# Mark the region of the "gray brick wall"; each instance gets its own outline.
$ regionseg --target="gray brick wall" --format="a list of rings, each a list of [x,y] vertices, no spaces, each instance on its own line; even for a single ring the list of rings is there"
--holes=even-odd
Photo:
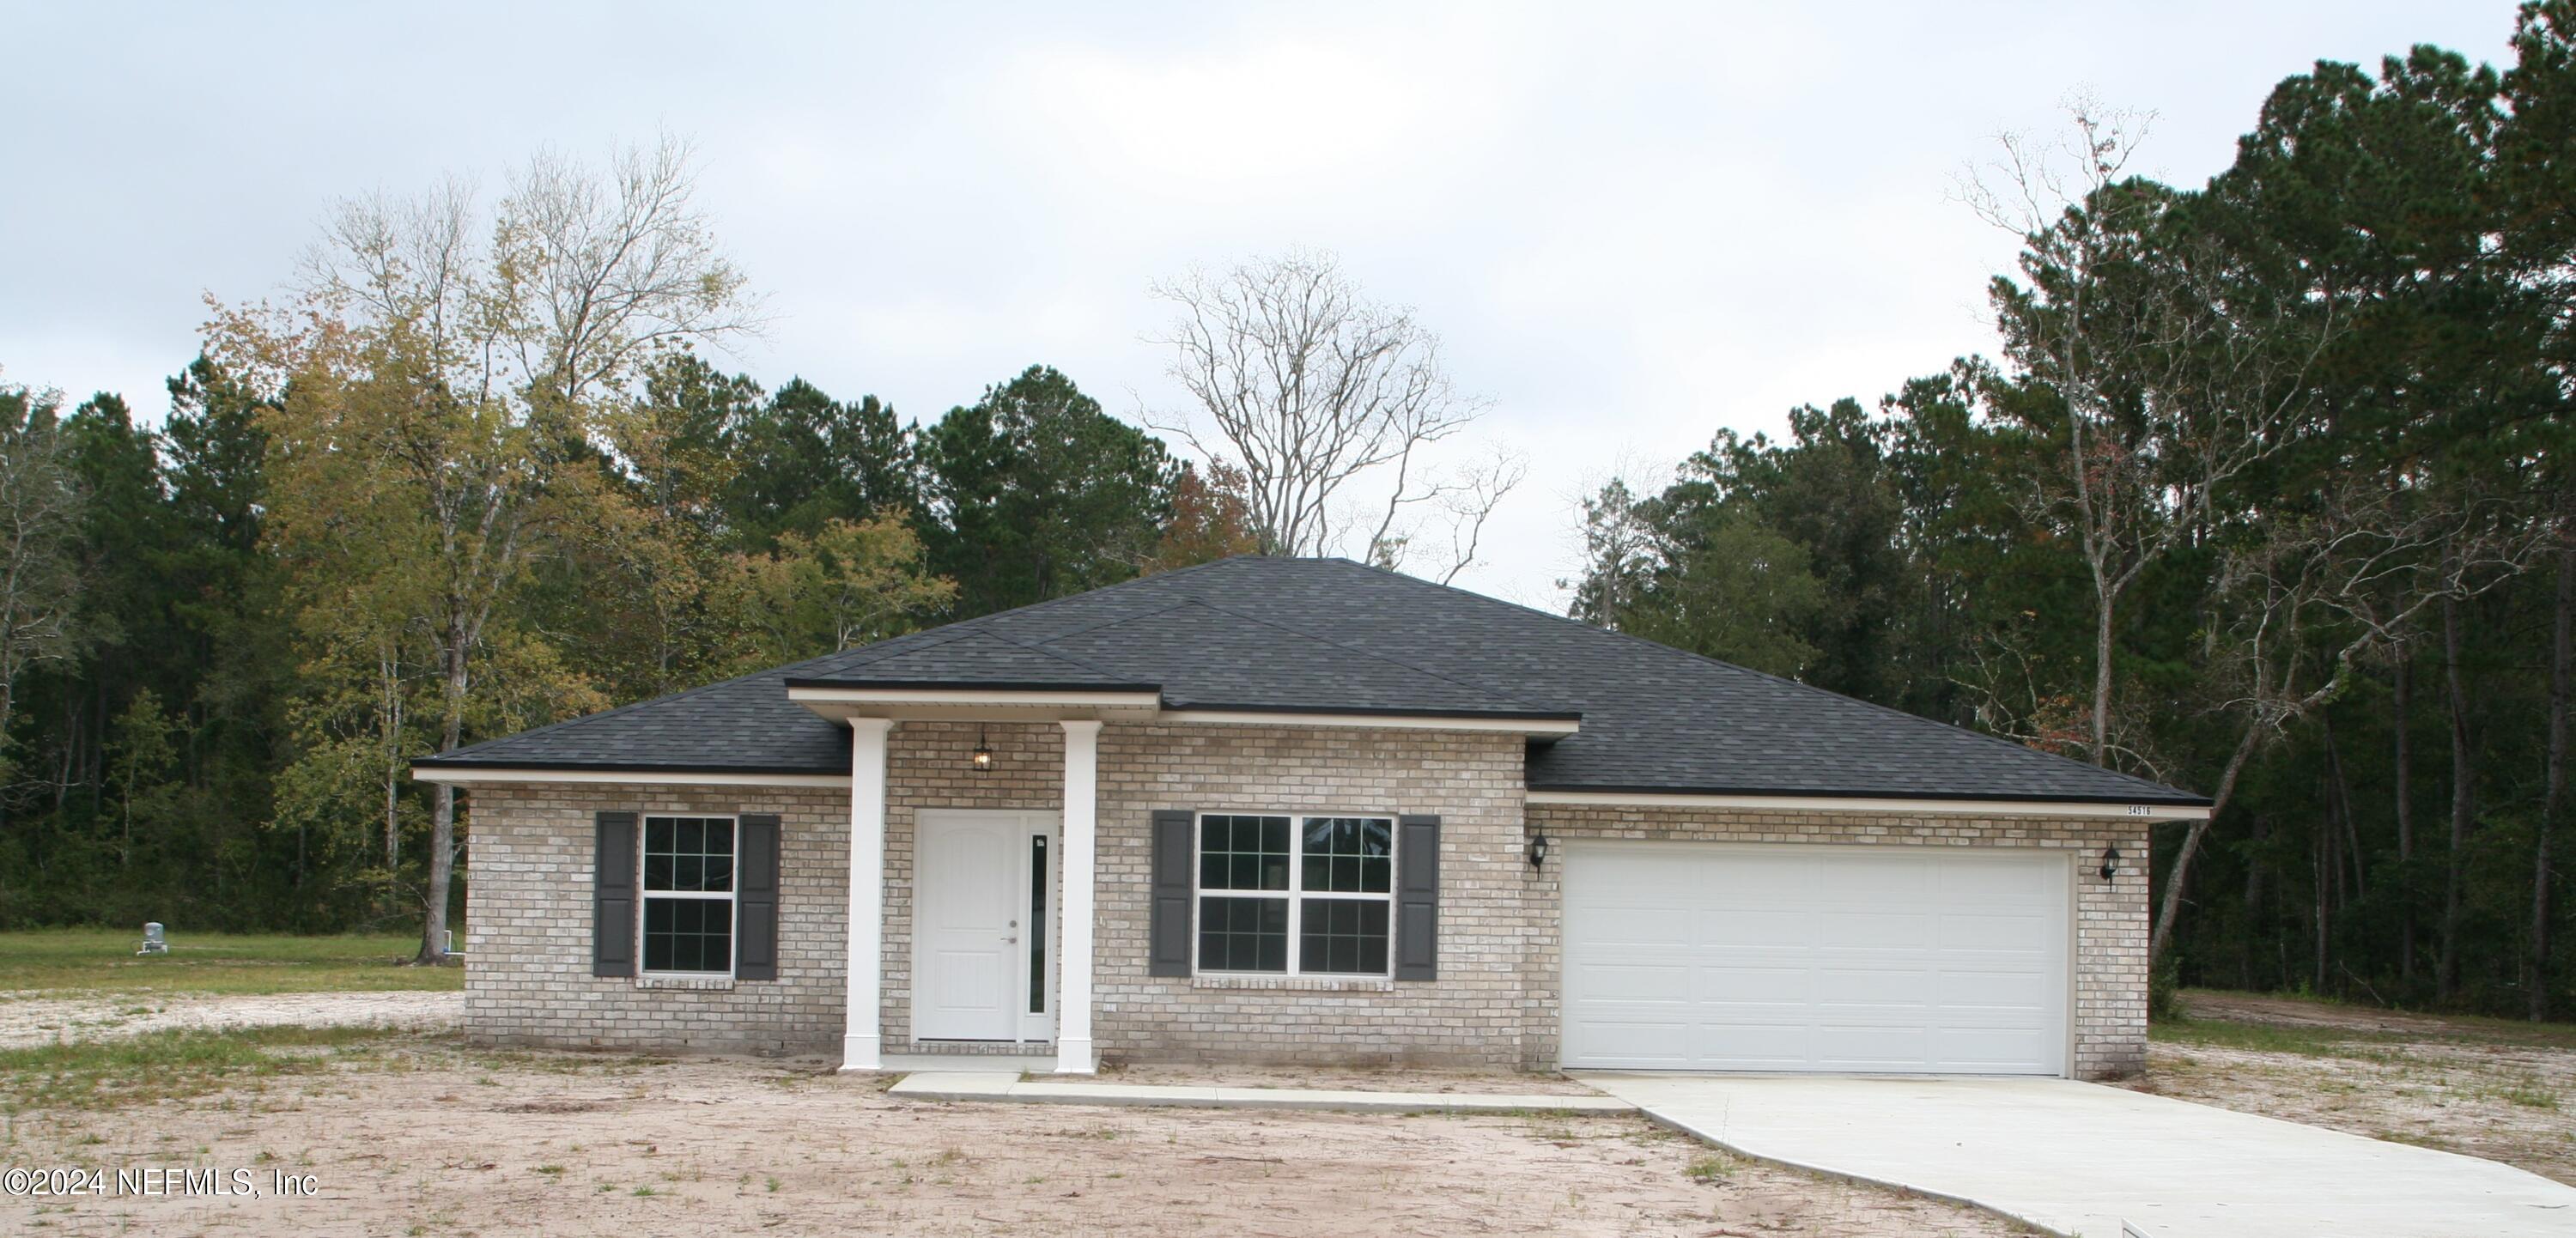
[[[2145,827],[2120,819],[1956,818],[1525,805],[1520,738],[1480,732],[1110,724],[1101,741],[1094,1035],[1103,1058],[1444,1064],[1545,1070],[1557,1062],[1560,864],[1534,872],[1523,859],[1524,815],[1552,836],[2068,848],[2086,862],[2113,843],[2129,858],[2107,886],[2079,861],[2074,1070],[2086,1078],[2133,1073],[2144,1063],[2147,906]],[[766,1051],[838,1049],[845,996],[847,791],[834,788],[675,788],[561,783],[481,786],[472,790],[467,1030],[488,1042]],[[1151,813],[1158,809],[1439,814],[1443,819],[1440,979],[1421,983],[1156,978],[1147,974]],[[776,812],[783,818],[779,980],[712,989],[661,989],[589,976],[592,813],[604,809],[713,813]],[[890,737],[883,1035],[889,1052],[908,1048],[912,846],[915,814],[927,808],[1061,810],[1062,731],[1053,724],[902,723]],[[992,773],[975,775],[966,760],[980,732],[997,751]]]
[[[1111,726],[1104,729],[1100,752],[1096,1042],[1104,1060],[1143,1058],[1290,1062],[1425,1063],[1512,1068],[1528,1063],[1525,979],[1532,881],[1522,855],[1523,739],[1510,734],[1400,730],[1365,731],[1296,727]],[[1427,983],[1305,981],[1296,988],[1209,987],[1216,982],[1148,975],[1151,813],[1156,809],[1437,814],[1443,817],[1439,979]]]
[[[688,788],[566,783],[486,785],[469,792],[470,860],[465,1016],[468,1034],[488,1043],[777,1052],[837,1047],[845,1020],[848,792],[829,788]],[[604,810],[690,814],[776,813],[782,817],[778,979],[709,987],[645,988],[636,979],[595,977],[591,974],[594,813]]]

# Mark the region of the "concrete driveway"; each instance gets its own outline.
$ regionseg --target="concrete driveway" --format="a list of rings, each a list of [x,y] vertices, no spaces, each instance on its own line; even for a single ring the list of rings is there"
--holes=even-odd
[[[2098,1085],[2061,1080],[1807,1076],[1696,1076],[1584,1073],[1579,1078],[1666,1123],[1740,1154],[1977,1203],[2060,1234],[2120,1238],[2124,1222],[2148,1238],[2269,1238],[2314,1234],[2344,1238],[2563,1238],[2576,1233],[2576,1189],[2503,1164]]]

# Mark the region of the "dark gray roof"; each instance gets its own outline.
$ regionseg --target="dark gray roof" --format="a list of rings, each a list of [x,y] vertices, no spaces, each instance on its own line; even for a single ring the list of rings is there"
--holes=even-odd
[[[787,684],[1158,690],[1167,707],[1503,718],[1580,718],[1577,733],[1533,748],[1527,774],[1532,789],[2203,804],[2200,796],[1538,611],[1345,560],[1237,557],[919,633],[466,748],[420,764],[514,768],[653,768],[700,771],[839,772],[847,768],[848,733],[787,699]]]

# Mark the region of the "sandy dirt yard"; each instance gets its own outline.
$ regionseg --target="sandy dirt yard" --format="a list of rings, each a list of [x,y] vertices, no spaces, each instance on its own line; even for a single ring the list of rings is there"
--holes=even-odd
[[[2501,1020],[2456,1019],[2251,995],[2204,992],[2188,996],[2192,1021],[2154,1032],[2148,1077],[2132,1085],[2158,1094],[2500,1161],[2576,1185],[2576,1047],[2565,1024],[2526,1028]]]
[[[248,995],[207,995],[146,992],[130,994],[65,996],[48,990],[0,992],[0,1049],[126,1035],[171,1028],[232,1028],[265,1026],[370,1027],[419,1031],[453,1030],[463,1015],[461,992],[315,992]]]
[[[1895,1235],[1997,1235],[2020,1232],[2001,1219],[1949,1205],[1733,1160],[1636,1118],[1572,1118],[1547,1113],[1454,1117],[907,1103],[880,1094],[887,1080],[836,1076],[821,1062],[481,1051],[417,1035],[339,1048],[309,1072],[246,1080],[181,1099],[16,1114],[0,1161],[19,1166],[250,1168],[263,1184],[273,1170],[313,1176],[320,1198],[0,1200],[0,1233],[413,1234],[1291,1234]]]

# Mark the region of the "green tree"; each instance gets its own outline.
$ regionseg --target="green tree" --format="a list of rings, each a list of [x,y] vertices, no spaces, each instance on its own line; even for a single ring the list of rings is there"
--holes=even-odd
[[[779,533],[775,551],[741,555],[734,562],[739,587],[732,593],[734,629],[740,636],[733,670],[744,672],[883,640],[915,629],[922,618],[949,606],[957,592],[954,582],[930,575],[923,567],[923,548],[905,513],[893,510],[867,521],[830,520],[812,537],[790,530]]]
[[[745,407],[727,423],[721,442],[733,468],[725,491],[725,512],[749,549],[765,549],[784,531],[812,536],[831,520],[864,520],[887,508],[919,510],[921,498],[915,476],[913,432],[897,422],[895,411],[870,394],[853,403],[837,402],[803,378],[791,378],[763,404]]]
[[[933,569],[958,584],[956,614],[978,615],[1075,593],[1131,578],[1150,557],[1170,520],[1177,470],[1162,442],[1107,415],[1064,374],[1046,366],[1033,366],[1006,383],[991,386],[977,404],[955,408],[920,436],[929,520],[926,535]]]

